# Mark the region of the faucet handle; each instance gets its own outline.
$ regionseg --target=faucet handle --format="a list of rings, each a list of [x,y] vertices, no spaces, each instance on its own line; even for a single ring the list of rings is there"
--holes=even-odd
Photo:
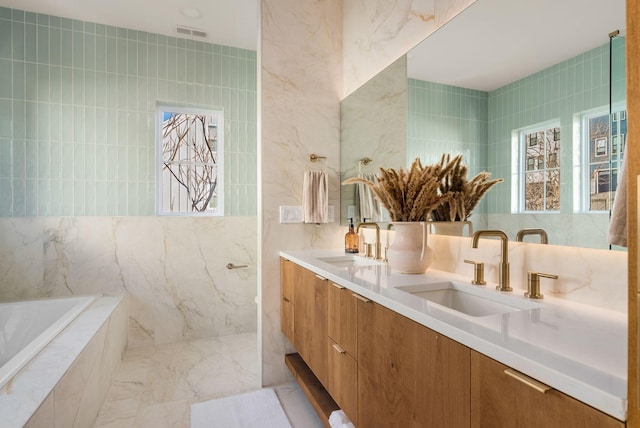
[[[474,266],[474,278],[471,282],[472,284],[477,285],[486,285],[486,283],[484,279],[484,263],[471,260],[464,260],[465,263],[473,264]]]
[[[540,277],[543,277],[553,279],[558,279],[557,275],[548,274],[536,272],[528,271],[527,275],[528,279],[527,284],[528,291],[524,293],[525,297],[532,299],[541,299],[544,297],[540,292]]]

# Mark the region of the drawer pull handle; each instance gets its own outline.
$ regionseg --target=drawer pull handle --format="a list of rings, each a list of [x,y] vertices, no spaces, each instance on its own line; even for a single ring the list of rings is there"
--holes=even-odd
[[[317,274],[315,275],[316,277],[317,278],[321,280],[326,281],[327,279]]]
[[[333,344],[332,346],[338,353],[343,354],[347,352],[337,344]]]
[[[552,388],[527,376],[520,373],[512,369],[505,369],[504,372],[507,375],[525,384],[539,392],[544,394]]]
[[[364,297],[359,295],[360,294],[352,293],[353,297],[354,297],[366,303],[370,302],[370,300]]]
[[[290,302],[290,299],[286,298],[288,297],[283,297],[282,300],[288,303]]]
[[[332,283],[336,288],[340,289],[344,289],[345,287],[340,285],[336,283]]]

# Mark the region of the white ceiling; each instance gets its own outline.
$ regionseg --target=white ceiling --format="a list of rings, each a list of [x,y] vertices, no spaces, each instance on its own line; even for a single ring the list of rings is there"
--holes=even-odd
[[[255,50],[257,46],[258,28],[258,0],[0,0],[0,6],[99,23],[171,36],[176,36],[176,26],[181,25],[204,30],[208,35],[206,41],[217,44]],[[200,13],[199,17],[187,17],[181,12],[185,8],[194,9]]]
[[[410,52],[408,62],[408,75],[413,78],[486,91],[490,91],[591,49],[609,43],[608,33],[618,29],[624,35],[625,21],[625,0],[478,0]]]

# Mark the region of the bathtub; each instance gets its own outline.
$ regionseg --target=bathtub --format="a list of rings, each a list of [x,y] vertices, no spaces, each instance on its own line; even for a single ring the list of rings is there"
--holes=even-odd
[[[21,301],[5,303],[0,303],[0,390],[39,352],[85,309],[90,304],[95,300],[94,296],[77,297]]]
[[[27,426],[31,428],[48,428],[52,426],[77,427],[92,427],[96,417],[126,348],[127,339],[128,307],[126,294],[120,294],[0,303],[0,360],[9,360],[0,367],[0,380],[6,383],[0,387],[0,428]]]

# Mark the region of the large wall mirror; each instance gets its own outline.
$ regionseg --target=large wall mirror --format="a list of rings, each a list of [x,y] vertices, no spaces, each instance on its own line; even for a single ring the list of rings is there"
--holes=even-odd
[[[343,100],[341,112],[341,178],[377,172],[378,167],[408,166],[417,156],[425,163],[437,162],[443,153],[462,154],[471,176],[485,170],[505,180],[489,192],[472,216],[474,229],[495,228],[505,230],[512,240],[522,228],[542,228],[547,231],[550,244],[610,249],[608,241],[609,218],[623,156],[626,132],[624,33],[625,1],[580,1],[526,0],[515,5],[508,0],[479,0],[370,81]],[[354,187],[342,186],[341,220],[345,225],[349,216],[360,222]]]

